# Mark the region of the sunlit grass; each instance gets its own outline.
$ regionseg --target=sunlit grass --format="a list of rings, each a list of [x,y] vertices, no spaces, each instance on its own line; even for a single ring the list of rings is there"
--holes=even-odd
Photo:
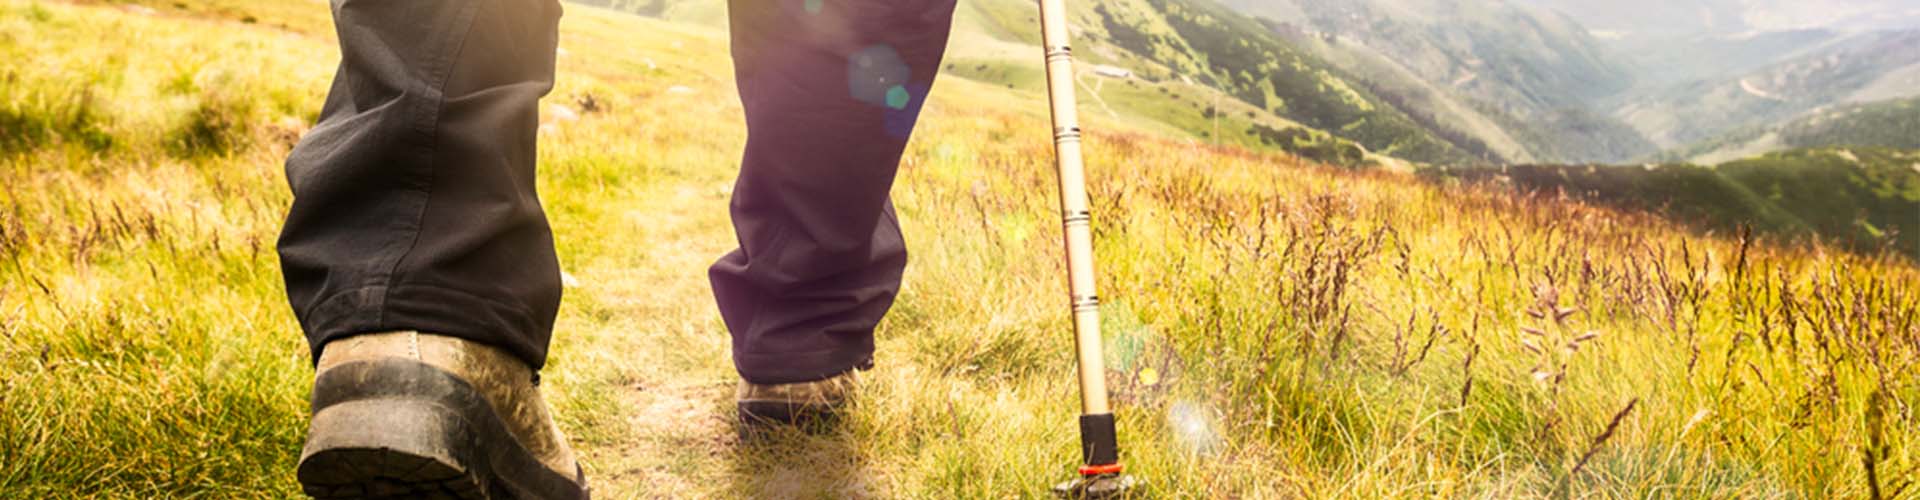
[[[1920,273],[1906,259],[1690,233],[1653,217],[1384,174],[1362,174],[1139,132],[1088,111],[1102,287],[1125,461],[1157,497],[1867,497],[1873,484],[1889,499],[1919,476]],[[725,208],[743,134],[721,32],[570,6],[559,86],[547,102],[578,114],[542,133],[542,190],[570,282],[548,374],[554,402],[602,497],[872,496],[914,498],[1038,497],[1073,466],[1075,396],[1045,113],[1040,91],[943,79],[904,162],[896,197],[914,257],[904,294],[880,333],[880,360],[845,426],[831,433],[741,445],[728,421],[732,369],[703,268],[733,244]],[[279,166],[293,140],[315,115],[334,60],[322,2],[184,2],[188,7],[0,1],[6,146],[0,167],[0,497],[288,497],[298,493],[290,472],[304,434],[307,350],[284,303],[272,245],[289,198]],[[1526,314],[1550,288],[1564,314]],[[1593,331],[1574,353],[1560,346]],[[1594,444],[1618,414],[1616,432]]]

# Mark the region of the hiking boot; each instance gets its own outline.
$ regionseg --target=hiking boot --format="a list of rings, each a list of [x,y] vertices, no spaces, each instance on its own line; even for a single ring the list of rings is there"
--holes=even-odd
[[[744,381],[740,383],[736,394],[737,408],[741,422],[751,425],[781,424],[798,425],[831,420],[851,396],[857,383],[857,371],[850,371],[843,374],[817,381],[783,384],[755,384]]]
[[[537,376],[527,364],[500,349],[452,337],[412,332],[394,332],[356,336],[328,342],[317,364],[309,435],[296,472],[306,494],[318,498],[587,499],[585,477],[563,435],[553,422],[537,385]]]

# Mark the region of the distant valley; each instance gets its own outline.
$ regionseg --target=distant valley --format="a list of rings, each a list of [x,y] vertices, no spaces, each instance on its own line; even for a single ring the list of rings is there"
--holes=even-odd
[[[1844,108],[1920,95],[1920,6],[1893,0],[1714,0],[1591,2],[1580,0],[1090,0],[1070,3],[1077,55],[1088,66],[1104,66],[1125,77],[1087,75],[1083,95],[1114,118],[1215,143],[1287,150],[1320,161],[1347,166],[1557,163],[1625,163],[1763,153],[1770,143],[1747,141],[1759,131]],[[1036,12],[1026,0],[961,0],[946,69],[951,76],[1038,90],[1041,79]],[[724,5],[684,0],[586,0],[643,14],[717,24],[724,23]]]
[[[1920,259],[1920,13],[1920,9],[1884,0],[1712,0],[1591,2],[1583,0],[1096,0],[1069,2],[1083,109],[1096,124],[1184,136],[1196,142],[1284,151],[1331,166],[1415,171],[1449,182],[1499,179],[1518,189],[1552,191],[1666,215],[1717,230],[1746,227],[1787,238],[1817,237],[1865,250],[1890,244]],[[1036,10],[1028,0],[961,0],[944,71],[949,76],[1042,93]],[[724,5],[684,0],[590,0],[643,14],[711,24],[725,23]]]
[[[1294,43],[1360,77],[1383,94],[1405,96],[1406,107],[1488,146],[1495,162],[1629,162],[1656,159],[1736,131],[1792,120],[1840,106],[1920,95],[1920,15],[1920,8],[1873,0],[1809,2],[1599,2],[1544,0],[1223,0],[1239,12],[1256,17]],[[1801,15],[1812,4],[1825,4],[1824,16]]]

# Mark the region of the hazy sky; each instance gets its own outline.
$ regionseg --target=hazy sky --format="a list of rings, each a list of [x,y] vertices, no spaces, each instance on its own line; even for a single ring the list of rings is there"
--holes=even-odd
[[[1645,35],[1661,34],[1732,33],[1812,28],[1861,29],[1880,29],[1895,28],[1920,29],[1920,0],[1514,0],[1523,3],[1544,6],[1563,12],[1590,29],[1611,34]]]
[[[1870,27],[1877,28],[1887,27],[1879,23],[1908,23],[1906,27],[1912,27],[1911,21],[1920,17],[1920,0],[1747,0],[1744,21],[1751,28],[1773,30],[1817,27],[1862,28]]]

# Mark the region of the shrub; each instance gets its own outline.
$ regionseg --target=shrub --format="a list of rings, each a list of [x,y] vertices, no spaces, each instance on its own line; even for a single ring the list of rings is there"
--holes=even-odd
[[[53,145],[73,143],[92,151],[103,151],[112,147],[114,143],[112,135],[105,130],[103,116],[97,109],[97,100],[89,87],[58,96],[50,96],[38,91],[31,91],[26,95],[12,100],[0,109],[0,129],[9,132],[0,135],[0,153],[16,153]],[[8,76],[9,86],[15,85],[15,78]]]
[[[209,85],[202,85],[198,101],[182,122],[169,133],[167,141],[168,150],[176,156],[187,157],[218,156],[240,150],[253,143],[252,124],[257,121],[258,107],[253,100],[237,96],[242,93],[232,91],[228,81]]]

